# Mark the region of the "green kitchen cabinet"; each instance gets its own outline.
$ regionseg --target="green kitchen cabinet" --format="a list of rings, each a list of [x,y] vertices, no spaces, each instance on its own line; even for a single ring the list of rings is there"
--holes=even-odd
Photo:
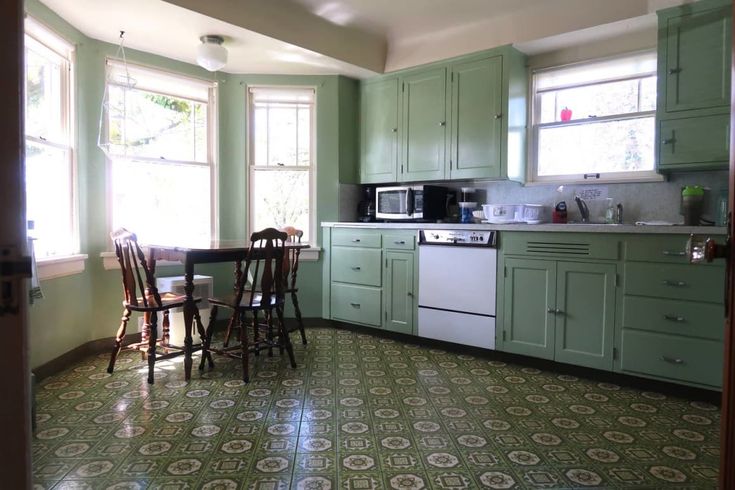
[[[727,168],[729,155],[729,127],[731,72],[731,4],[724,0],[704,0],[659,11],[656,128],[656,160],[659,171],[711,170]]]
[[[451,67],[452,106],[451,113],[449,174],[450,179],[501,178],[501,140],[503,124],[502,69],[503,60],[501,56],[494,56],[489,58],[453,63]]]
[[[417,306],[414,284],[414,266],[415,254],[411,252],[402,252],[386,251],[385,256],[383,300],[385,309],[384,320],[384,329],[407,334],[413,334],[415,314]]]
[[[548,312],[556,307],[556,265],[554,261],[544,260],[507,258],[505,264],[503,346],[503,351],[547,359],[554,359],[555,338],[555,316]]]
[[[401,157],[400,161],[401,179],[406,181],[435,180],[445,179],[447,116],[446,93],[447,67],[438,67],[407,75],[401,78],[402,90],[402,114]]]
[[[555,319],[555,360],[571,364],[606,370],[612,369],[615,321],[616,287],[616,266],[612,264],[575,262],[558,262],[556,271],[557,279]]]
[[[505,351],[577,365],[608,370],[612,369],[615,311],[615,280],[616,268],[614,264],[607,264],[531,259],[506,258],[505,265],[503,347]]]
[[[378,183],[395,182],[397,178],[397,163],[399,143],[398,137],[399,119],[399,82],[396,77],[381,79],[367,83],[362,87],[361,96],[361,183]]]

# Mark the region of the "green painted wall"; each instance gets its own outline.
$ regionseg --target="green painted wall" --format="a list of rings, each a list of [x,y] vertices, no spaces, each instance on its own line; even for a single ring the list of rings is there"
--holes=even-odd
[[[104,93],[104,58],[116,54],[117,46],[87,38],[37,0],[26,0],[26,9],[28,13],[76,45],[77,156],[79,195],[81,251],[89,255],[85,273],[41,282],[45,298],[30,307],[31,367],[39,366],[90,340],[114,336],[121,313],[121,283],[118,270],[104,270],[100,253],[108,250],[106,183],[107,170],[104,155],[96,146],[101,101]],[[220,236],[226,239],[246,237],[247,200],[246,135],[246,84],[273,84],[314,86],[317,90],[317,222],[337,220],[339,182],[352,182],[356,171],[356,109],[357,82],[341,76],[234,76],[221,73],[216,75],[219,82],[219,160],[218,165],[220,224]],[[321,262],[303,262],[300,271],[300,303],[305,317],[318,317],[321,309]],[[213,79],[213,74],[193,65],[129,49],[125,51],[129,61],[201,78]],[[215,293],[227,291],[232,285],[232,264],[222,264],[199,268],[196,272],[215,276]],[[159,268],[158,276],[182,274],[182,267]],[[130,331],[137,331],[137,321],[132,319]],[[317,227],[318,240],[321,244],[321,228]]]

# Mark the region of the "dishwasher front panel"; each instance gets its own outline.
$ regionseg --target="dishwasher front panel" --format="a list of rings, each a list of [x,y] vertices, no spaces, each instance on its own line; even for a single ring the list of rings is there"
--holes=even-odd
[[[495,349],[495,317],[418,307],[418,337],[440,340],[453,343],[489,349]]]
[[[495,316],[496,312],[497,249],[481,247],[423,245],[419,249],[419,307],[425,307],[483,315]]]

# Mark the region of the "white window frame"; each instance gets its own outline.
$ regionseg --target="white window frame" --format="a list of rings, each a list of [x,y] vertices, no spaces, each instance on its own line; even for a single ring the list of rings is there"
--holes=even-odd
[[[564,65],[534,69],[530,75],[529,96],[530,104],[529,113],[531,124],[531,132],[529,140],[528,157],[527,185],[540,185],[556,183],[573,184],[623,183],[630,182],[660,182],[665,180],[664,176],[658,173],[655,163],[652,170],[640,171],[574,174],[543,176],[538,176],[539,129],[544,128],[563,127],[579,125],[586,125],[612,121],[618,121],[651,117],[655,118],[655,110],[616,114],[561,122],[539,123],[541,115],[540,100],[540,94],[547,91],[597,85],[614,82],[644,78],[657,75],[656,70],[640,74],[606,78],[588,82],[560,85],[539,91],[536,85],[536,75],[540,73],[555,71],[575,66],[592,65],[599,62],[619,60],[647,54],[657,55],[655,50],[642,50],[604,58],[600,58]]]
[[[148,72],[153,78],[157,75],[171,79],[180,79],[185,82],[192,82],[212,85],[208,90],[208,97],[206,101],[161,90],[141,89],[146,92],[200,102],[207,102],[207,128],[208,134],[206,163],[145,157],[114,156],[114,159],[125,159],[133,161],[163,163],[174,165],[185,165],[208,166],[210,171],[210,237],[213,241],[219,237],[218,170],[218,86],[216,82],[155,67],[126,62],[108,56],[105,61],[106,71],[111,64],[125,63],[131,68]],[[113,159],[106,155],[106,189],[107,229],[111,230],[113,225],[112,174]],[[119,269],[111,239],[107,236],[108,251],[100,254],[105,269]],[[181,265],[177,263],[157,262],[157,266]],[[110,130],[106,118],[102,122],[104,132]],[[104,84],[110,83],[106,74]],[[181,198],[186,198],[183,190]]]
[[[38,275],[40,279],[51,279],[79,273],[85,271],[85,261],[88,256],[80,252],[79,199],[76,129],[75,93],[76,87],[75,73],[76,55],[75,46],[48,27],[31,16],[26,14],[24,21],[24,40],[28,38],[61,59],[61,106],[63,137],[64,141],[54,141],[40,137],[26,134],[25,140],[37,145],[66,150],[68,154],[70,173],[71,201],[70,205],[72,245],[71,253],[37,258]]]
[[[249,187],[254,180],[254,172],[259,171],[301,171],[308,172],[309,188],[309,242],[310,248],[302,251],[300,258],[306,261],[318,259],[320,249],[317,242],[316,211],[317,185],[316,179],[317,167],[317,140],[316,136],[317,106],[317,86],[297,85],[293,86],[262,84],[251,84],[246,86],[247,142],[247,167],[248,167],[246,188],[248,189],[248,217],[246,230],[248,237],[253,232],[254,212],[254,194]],[[284,165],[275,167],[269,166],[255,165],[254,149],[254,119],[253,100],[251,89],[304,90],[313,90],[313,101],[310,122],[310,163],[308,170],[301,166]]]

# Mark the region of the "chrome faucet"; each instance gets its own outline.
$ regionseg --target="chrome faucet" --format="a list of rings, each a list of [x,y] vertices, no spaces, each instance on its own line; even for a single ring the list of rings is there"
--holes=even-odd
[[[589,223],[589,210],[587,205],[583,199],[577,194],[574,198],[578,206],[581,216],[581,223]]]

